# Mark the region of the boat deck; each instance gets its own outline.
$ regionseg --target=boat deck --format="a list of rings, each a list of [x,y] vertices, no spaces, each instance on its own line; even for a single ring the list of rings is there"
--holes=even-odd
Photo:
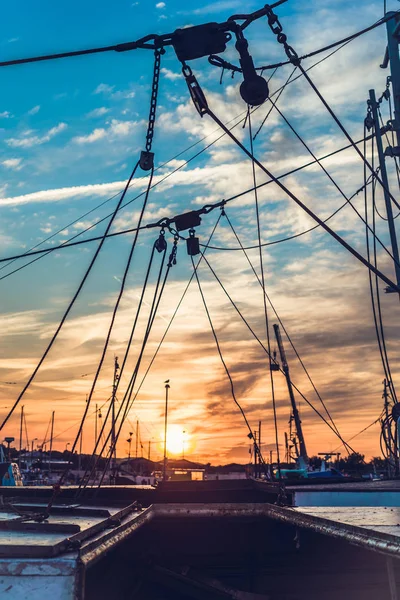
[[[46,504],[13,503],[8,505],[3,505],[0,510],[0,558],[37,558],[52,557],[78,550],[82,556],[95,540],[98,546],[109,537],[109,532],[124,528],[138,520],[146,511],[134,503],[123,509],[115,507],[94,507],[78,505],[59,505],[53,506],[49,517],[41,522],[40,517],[46,508]]]
[[[295,509],[300,513],[314,517],[328,520],[335,524],[336,527],[349,531],[355,527],[367,530],[369,536],[375,536],[382,533],[388,536],[396,542],[400,544],[400,507],[302,507]]]

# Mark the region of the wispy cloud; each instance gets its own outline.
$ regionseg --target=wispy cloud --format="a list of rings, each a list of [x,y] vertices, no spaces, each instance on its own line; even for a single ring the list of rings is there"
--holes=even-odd
[[[120,121],[113,118],[107,128],[96,128],[94,131],[87,135],[77,136],[72,139],[73,142],[79,144],[84,144],[93,143],[106,137],[113,138],[123,137],[132,133],[138,125],[138,122],[132,121]]]
[[[29,116],[30,115],[34,115],[37,114],[40,110],[40,105],[37,105],[28,111]]]
[[[98,128],[94,130],[89,134],[84,136],[77,136],[72,139],[72,141],[78,144],[82,144],[93,143],[105,137],[106,135],[106,130],[103,128]]]
[[[13,115],[8,111],[2,111],[4,112],[0,112],[0,118],[11,118]]]
[[[103,106],[95,109],[86,114],[86,117],[91,118],[97,118],[102,116],[108,113],[110,109]]]
[[[116,86],[111,86],[107,84],[103,83],[100,83],[95,89],[93,93],[96,94],[107,94],[112,93],[115,87]]]
[[[8,169],[16,170],[17,171],[21,169],[22,168],[21,164],[23,159],[19,158],[11,158],[5,160],[1,162],[2,165]]]
[[[177,80],[182,78],[182,76],[180,73],[176,73],[164,67],[162,69],[161,67],[161,72],[164,76],[167,79],[172,81]]]
[[[41,145],[49,141],[57,135],[67,129],[67,124],[62,122],[56,126],[50,129],[43,135],[30,135],[32,131],[29,131],[27,135],[19,138],[10,138],[5,140],[7,144],[11,147],[17,147],[26,148],[38,145]]]
[[[218,13],[227,10],[234,10],[243,7],[243,3],[239,0],[222,0],[207,4],[199,8],[192,10],[187,11],[186,14],[197,14],[197,15]]]

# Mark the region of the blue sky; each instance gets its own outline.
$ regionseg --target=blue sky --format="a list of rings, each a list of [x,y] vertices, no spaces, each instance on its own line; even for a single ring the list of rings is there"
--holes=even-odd
[[[0,250],[2,257],[26,250],[120,190],[144,144],[153,61],[152,51],[104,54],[1,69],[0,130]],[[265,251],[268,290],[292,329],[326,398],[332,403],[347,435],[351,435],[379,414],[381,375],[368,305],[366,273],[326,236],[318,231],[295,242],[271,247]],[[258,9],[257,2],[220,1],[210,2],[171,0],[160,2],[22,2],[4,7],[0,60],[114,44],[205,22],[222,21],[233,13]],[[231,402],[210,337],[201,337],[207,326],[196,289],[192,287],[187,304],[131,419],[141,418],[153,437],[158,440],[162,413],[157,399],[159,382],[169,375],[176,384],[176,423],[191,429],[199,457],[213,457],[212,436],[221,435],[220,460],[243,457],[246,446],[245,433],[235,412],[229,413],[230,425],[224,436],[220,431]],[[91,381],[80,376],[94,369],[132,237],[108,242],[60,340],[24,402],[35,433],[46,423],[52,406],[57,406],[61,421],[72,424],[78,419]],[[9,406],[37,360],[89,262],[93,245],[56,253],[2,281],[1,305],[6,342],[0,357],[1,380],[17,382],[15,386],[0,384],[2,406]],[[145,218],[146,223],[227,197],[251,186],[251,166],[226,137],[153,191]],[[385,46],[385,31],[383,27],[352,43],[310,73],[355,138],[361,138],[369,87],[384,91],[386,72],[379,69]],[[171,47],[163,58],[154,148],[158,166],[206,136],[206,140],[157,172],[164,175],[219,135],[209,118],[201,120],[191,105],[177,60]],[[300,55],[331,42],[375,22],[382,14],[382,2],[354,2],[300,1],[279,7],[284,28]],[[255,422],[262,418],[270,425],[270,400],[263,359],[233,315],[207,272],[203,272],[206,289],[243,401]],[[287,87],[278,105],[319,156],[344,145],[345,141],[305,82],[301,79]],[[277,175],[308,161],[310,156],[273,112],[255,143],[256,153]],[[122,354],[154,232],[141,234],[127,292],[95,401],[106,400],[113,354]],[[234,295],[262,333],[262,301],[245,261],[237,252],[209,254]],[[241,79],[226,73],[220,86],[220,71],[210,66],[205,58],[191,63],[214,110],[225,122],[238,117],[246,109],[237,91]],[[299,232],[312,223],[276,189],[269,185],[260,195],[265,241]],[[316,167],[286,179],[285,183],[321,215],[326,217],[344,201]],[[257,66],[285,59],[264,19],[245,31]],[[190,264],[182,246],[152,343],[156,344],[190,274]],[[348,151],[325,164],[350,196],[363,183],[362,163]],[[228,212],[244,241],[251,245],[256,239],[253,195],[231,204]],[[363,226],[347,208],[331,224],[361,251],[365,252]],[[115,205],[116,198],[51,241],[58,244],[109,213]],[[305,429],[312,441],[308,445],[317,451],[322,430],[308,411],[304,411]],[[137,201],[119,215],[114,229],[132,227],[138,219]],[[215,212],[204,218],[199,234],[204,242],[216,220]],[[271,90],[277,89],[289,75],[292,67],[284,67],[271,79]],[[219,245],[235,244],[225,224],[215,238]],[[279,388],[283,428],[289,414],[283,385]],[[376,431],[360,448],[371,453],[377,451]],[[144,179],[134,183],[129,199],[144,188]],[[238,61],[232,42],[226,53],[227,60]],[[269,107],[261,107],[254,116],[255,127]],[[237,126],[237,135],[247,142],[248,132]],[[379,223],[381,237],[387,243],[385,224]],[[381,265],[391,275],[391,269],[382,255]],[[212,406],[216,397],[220,398],[220,412]],[[61,444],[72,434],[63,434],[59,426]],[[15,434],[16,419],[6,432]],[[393,0],[388,7],[397,11],[399,4]],[[391,315],[390,298],[383,301]],[[297,377],[308,388],[299,370]]]

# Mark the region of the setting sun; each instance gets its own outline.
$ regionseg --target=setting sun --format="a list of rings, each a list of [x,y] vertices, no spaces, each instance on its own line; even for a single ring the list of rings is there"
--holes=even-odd
[[[180,455],[180,456],[184,457],[186,453],[190,450],[190,436],[187,431],[183,429],[177,425],[169,425],[167,431],[167,452],[170,454]]]

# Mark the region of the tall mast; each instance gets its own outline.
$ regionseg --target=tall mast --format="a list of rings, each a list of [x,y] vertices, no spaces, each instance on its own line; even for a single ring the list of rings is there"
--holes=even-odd
[[[386,49],[385,56],[381,68],[387,68],[388,64],[390,64],[391,80],[393,92],[394,114],[394,130],[396,134],[398,147],[400,147],[400,68],[399,45],[399,26],[400,20],[398,14],[392,11],[385,14],[388,18],[391,14],[393,17],[386,22],[388,44]]]
[[[51,425],[50,439],[49,458],[49,473],[51,472],[51,468],[52,450],[53,441],[54,427],[55,411],[52,412]]]
[[[400,285],[400,260],[395,226],[394,222],[391,197],[390,196],[389,182],[387,172],[385,158],[385,153],[383,147],[382,137],[378,111],[379,104],[376,99],[375,90],[371,89],[369,92],[369,105],[372,111],[372,115],[375,126],[375,137],[379,160],[381,178],[384,185],[383,193],[384,197],[389,231],[390,237],[396,277],[396,281],[397,285]],[[388,292],[391,288],[386,288]]]
[[[138,458],[138,453],[139,435],[139,420],[137,420],[136,425],[136,432],[135,449],[135,457]]]
[[[118,372],[119,370],[118,357],[115,357],[114,362],[114,366],[113,387],[111,401],[111,415],[112,419],[111,426],[111,447],[112,459],[111,461],[112,469],[116,469],[116,446],[115,423],[115,410],[116,394],[119,378]]]
[[[279,325],[275,324],[273,325],[281,360],[281,364],[286,380],[292,408],[293,416],[295,423],[297,435],[299,442],[299,457],[303,459],[306,464],[308,463],[308,457],[304,438],[302,430],[301,421],[295,399],[286,356],[280,332]]]
[[[19,446],[19,465],[21,468],[21,464],[22,444],[23,429],[24,411],[24,406],[21,407],[20,423],[20,427]]]
[[[95,416],[94,433],[94,438],[95,436],[94,443],[94,447],[96,447],[97,441],[97,428],[98,410],[98,405],[96,402],[95,409]]]
[[[392,129],[395,133],[397,141],[397,146],[383,150],[380,125],[378,117],[377,104],[374,91],[370,89],[370,101],[375,123],[375,132],[381,172],[381,177],[384,184],[384,195],[393,255],[396,262],[395,265],[396,281],[399,285],[400,275],[399,258],[399,254],[393,217],[392,207],[389,190],[389,186],[386,169],[385,158],[387,155],[395,157],[400,155],[400,79],[399,32],[400,24],[399,15],[394,12],[389,12],[384,16],[393,16],[386,22],[387,36],[387,46],[383,62],[380,67],[384,69],[390,64],[392,90],[394,109],[394,118],[391,124]]]
[[[167,432],[168,410],[168,392],[170,388],[169,381],[168,379],[165,383],[165,411],[164,434],[164,448],[163,471],[163,481],[167,481]]]

